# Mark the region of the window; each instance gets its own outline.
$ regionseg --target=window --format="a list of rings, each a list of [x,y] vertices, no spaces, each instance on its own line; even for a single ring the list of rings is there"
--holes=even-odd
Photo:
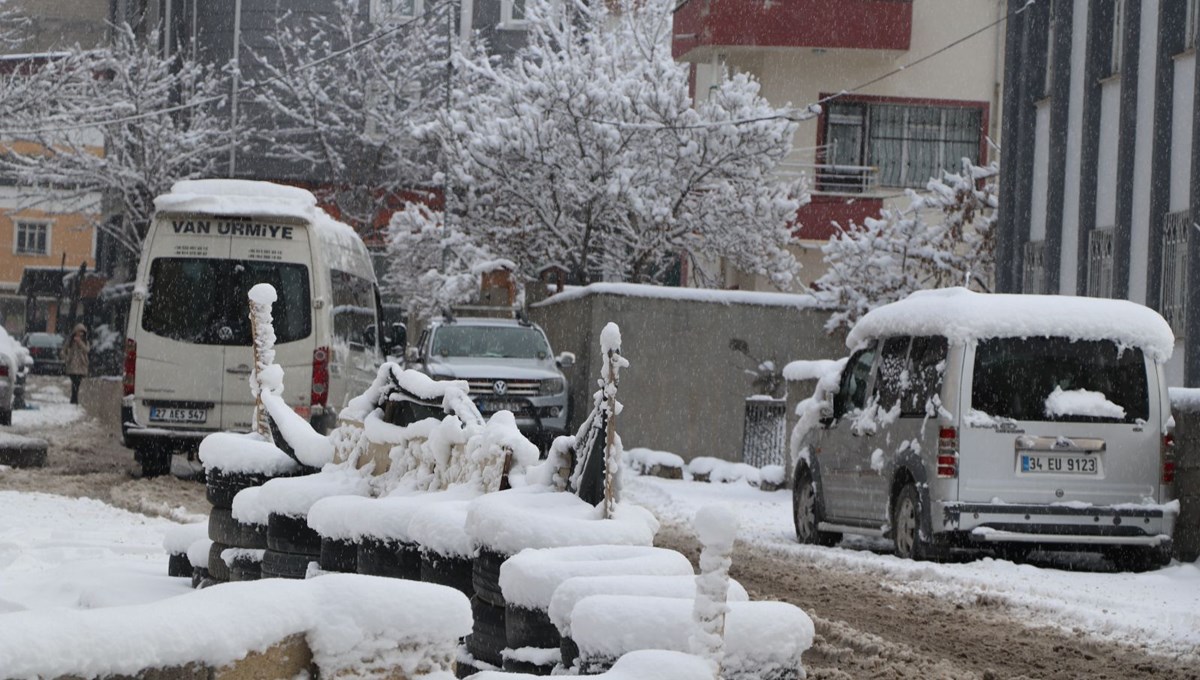
[[[1187,292],[1188,262],[1187,257],[1189,228],[1191,224],[1190,210],[1168,214],[1164,220],[1162,236],[1161,288],[1159,310],[1170,325],[1176,336],[1183,336],[1185,329]]]
[[[540,331],[530,327],[478,326],[449,324],[439,328],[434,332],[432,353],[442,357],[463,357],[529,359],[544,359],[549,357],[549,345]]]
[[[880,186],[923,188],[930,178],[939,176],[944,168],[957,169],[963,157],[979,163],[984,110],[982,106],[922,106],[870,102],[839,102],[829,105],[825,122],[825,164],[852,167],[872,166],[878,168]]]
[[[527,21],[526,4],[526,0],[501,0],[501,26],[522,25]]]
[[[937,415],[933,399],[940,394],[948,351],[948,342],[946,338],[938,336],[923,336],[913,338],[906,368],[907,378],[901,412],[901,416],[931,417]]]
[[[1089,235],[1089,249],[1087,291],[1087,295],[1093,297],[1112,297],[1113,291],[1113,229],[1093,229]]]
[[[875,347],[855,353],[843,372],[841,384],[834,400],[834,417],[839,417],[853,410],[858,410],[864,408],[867,391],[867,386],[876,352]]]
[[[423,11],[423,0],[370,0],[371,19],[376,22],[415,17]]]
[[[1184,25],[1185,29],[1184,38],[1184,49],[1195,49],[1197,42],[1197,34],[1200,29],[1200,0],[1186,0]]]
[[[337,341],[359,346],[374,345],[367,342],[367,333],[376,323],[374,289],[374,284],[370,281],[339,270],[330,270],[333,301],[333,323],[334,335]]]
[[[1125,0],[1114,0],[1112,7],[1113,13],[1111,35],[1111,49],[1109,61],[1109,73],[1114,75],[1121,73],[1123,52],[1125,43]]]
[[[875,384],[875,391],[879,406],[884,410],[889,410],[899,401],[908,381],[908,375],[906,371],[906,364],[909,345],[909,337],[892,337],[885,341],[882,348],[879,368]]]
[[[1030,241],[1025,243],[1024,248],[1022,292],[1028,294],[1045,294],[1049,292],[1047,288],[1046,253],[1045,241]]]
[[[972,408],[993,416],[1027,421],[1064,420],[1077,422],[1115,420],[1132,423],[1148,417],[1147,373],[1142,351],[1136,348],[1118,346],[1115,342],[1075,340],[1062,337],[998,338],[981,341],[976,348],[972,392]],[[1079,414],[1047,415],[1047,400],[1058,389],[1068,391],[1082,390],[1098,393],[1107,401],[1123,409],[1124,418],[1111,418]]]
[[[50,254],[50,224],[45,222],[37,222],[17,221],[16,226],[14,254],[23,255],[45,256]]]
[[[278,344],[307,338],[311,328],[311,312],[308,268],[302,264],[198,258],[157,258],[152,262],[147,296],[142,317],[142,328],[148,332],[175,340],[206,345],[250,346],[252,342],[247,294],[250,288],[257,283],[271,283],[279,294],[272,308],[273,324]]]

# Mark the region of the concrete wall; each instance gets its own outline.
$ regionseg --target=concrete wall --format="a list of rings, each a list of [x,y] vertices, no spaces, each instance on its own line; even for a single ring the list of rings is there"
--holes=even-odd
[[[747,340],[752,355],[775,361],[779,369],[790,360],[836,358],[846,353],[842,339],[829,337],[821,330],[828,314],[810,306],[808,297],[732,291],[692,291],[625,285],[596,284],[579,293],[562,294],[532,307],[530,317],[545,329],[555,352],[570,351],[577,354],[577,366],[565,371],[572,385],[572,428],[576,428],[591,409],[591,396],[600,373],[599,334],[610,320],[621,326],[624,354],[632,365],[623,372],[619,398],[625,407],[617,422],[625,448],[637,446],[673,452],[690,459],[701,455],[740,460],[745,398],[751,395],[752,361],[728,349],[731,338]],[[676,297],[649,297],[627,294],[641,289],[648,294],[672,295]]]

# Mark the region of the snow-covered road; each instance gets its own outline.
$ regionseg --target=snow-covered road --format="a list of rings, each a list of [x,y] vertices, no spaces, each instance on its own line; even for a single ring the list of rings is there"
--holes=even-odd
[[[1031,627],[1051,627],[1063,632],[1123,644],[1173,657],[1191,657],[1200,665],[1200,564],[1174,564],[1163,569],[1143,574],[1113,573],[1104,560],[1082,556],[1034,555],[1027,565],[987,557],[963,563],[933,564],[899,559],[888,553],[890,543],[880,540],[847,539],[837,549],[799,545],[794,536],[790,491],[764,492],[741,482],[723,485],[634,476],[625,476],[625,497],[651,508],[665,524],[685,528],[699,507],[717,502],[731,505],[741,517],[739,553],[765,554],[841,572],[856,572],[877,578],[881,587],[903,595],[930,596],[954,606],[986,602],[1004,607]]]

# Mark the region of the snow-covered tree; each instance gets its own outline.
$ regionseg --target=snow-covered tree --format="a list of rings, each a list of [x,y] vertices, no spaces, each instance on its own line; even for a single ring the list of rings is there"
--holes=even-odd
[[[670,52],[673,3],[668,0],[616,0],[612,2],[529,0],[526,10],[530,23],[528,47],[513,60],[499,65],[467,56],[456,58],[456,70],[489,83],[482,93],[455,88],[452,105],[424,133],[440,142],[450,176],[450,223],[457,224],[498,255],[512,259],[526,275],[549,263],[564,264],[580,282],[602,279],[653,282],[661,279],[682,254],[724,257],[743,270],[768,276],[779,286],[789,284],[798,265],[785,248],[791,238],[789,227],[804,196],[799,187],[777,181],[772,172],[790,151],[795,124],[760,96],[758,83],[744,74],[726,78],[697,106],[690,100],[686,65],[675,62]]]
[[[317,189],[321,199],[335,204],[344,219],[367,225],[401,192],[429,184],[436,169],[436,147],[413,137],[413,126],[427,122],[444,106],[447,77],[447,14],[455,5],[448,2],[426,16],[406,19],[368,16],[366,0],[336,0],[334,17],[315,15],[306,21],[288,12],[278,19],[267,50],[253,55],[254,80],[245,81],[254,87],[250,100],[263,118],[259,126],[270,130],[260,151],[285,167],[301,167],[306,175],[318,171],[324,186]]]
[[[442,213],[433,211],[420,203],[411,203],[391,217],[388,236],[388,269],[384,279],[385,289],[395,297],[405,301],[410,320],[431,318],[457,305],[470,302],[479,290],[479,266],[493,259],[490,254],[461,232],[444,224]]]
[[[924,194],[908,190],[908,207],[882,210],[880,218],[869,218],[862,224],[843,228],[822,248],[828,271],[814,284],[819,298],[836,310],[825,327],[829,332],[850,327],[863,315],[876,307],[905,298],[916,290],[962,285],[983,292],[991,292],[994,279],[994,225],[996,220],[998,163],[978,167],[965,158],[958,173],[944,172],[942,177],[929,180]],[[941,221],[930,219],[937,214]]]
[[[48,195],[41,189],[54,188],[60,201],[64,195],[80,197],[96,193],[102,194],[107,218],[94,225],[135,256],[139,253],[153,209],[153,197],[166,192],[176,180],[213,176],[217,160],[227,147],[226,118],[217,111],[226,89],[218,72],[178,55],[168,59],[159,53],[156,34],[140,40],[128,25],[113,28],[114,39],[109,47],[86,51],[75,48],[28,71],[23,85],[44,91],[35,104],[7,121],[35,150],[24,153],[13,150],[0,159],[0,168],[27,189],[19,200],[22,207],[36,207]]]
[[[24,40],[24,31],[29,23],[28,17],[10,5],[7,0],[0,0],[0,50],[5,52],[19,47]]]

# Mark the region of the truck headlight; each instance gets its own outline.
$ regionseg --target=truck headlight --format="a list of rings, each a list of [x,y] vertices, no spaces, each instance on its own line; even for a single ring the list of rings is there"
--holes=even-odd
[[[539,395],[544,396],[557,394],[564,391],[566,384],[563,378],[560,377],[541,380],[539,384]]]

